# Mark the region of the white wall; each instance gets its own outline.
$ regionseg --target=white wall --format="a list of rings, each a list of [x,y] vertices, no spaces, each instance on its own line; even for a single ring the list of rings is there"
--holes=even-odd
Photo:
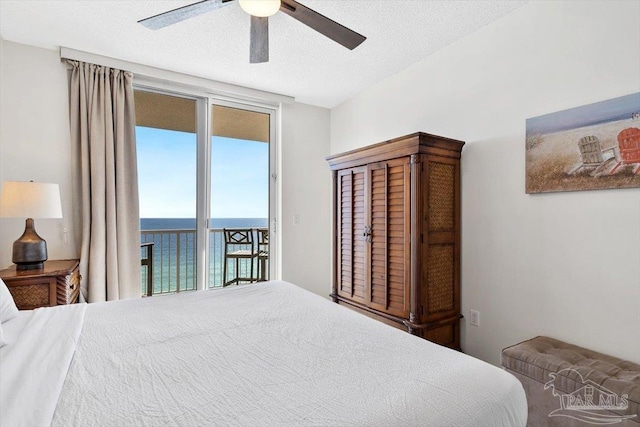
[[[9,180],[59,183],[60,187],[63,213],[63,219],[35,219],[35,226],[40,236],[46,240],[49,259],[69,259],[77,256],[73,234],[70,161],[70,144],[66,69],[61,63],[56,52],[0,40],[1,49],[0,54],[0,183]],[[24,231],[24,219],[10,219],[0,218],[0,269],[11,265],[12,244]],[[65,227],[68,231],[65,244],[64,231]]]
[[[462,158],[462,307],[463,311],[462,344],[466,352],[497,365],[501,348],[538,335],[548,335],[640,363],[640,189],[611,190],[525,195],[525,119],[544,114],[640,91],[640,2],[562,2],[531,2],[509,15],[368,90],[331,111],[331,153],[336,153],[417,131],[423,131],[467,141]],[[469,309],[480,310],[480,327],[468,326]]]
[[[75,248],[71,191],[70,146],[66,68],[60,60],[58,52],[1,40],[0,45],[0,182],[8,180],[29,180],[60,183],[64,220],[36,220],[36,230],[48,242],[49,260],[78,257],[79,248]],[[282,178],[288,182],[282,184],[281,210],[286,222],[279,229],[285,234],[282,239],[283,278],[297,283],[325,297],[330,289],[330,209],[317,206],[317,200],[329,203],[330,175],[324,158],[329,152],[329,110],[300,104],[285,104],[282,115]],[[11,264],[11,245],[24,231],[24,220],[0,219],[0,269]],[[292,226],[291,218],[294,213],[300,215],[300,226]],[[68,229],[68,243],[64,244],[64,227]]]
[[[331,174],[327,163],[324,159],[329,153],[329,110],[302,104],[286,104],[283,108],[283,117],[288,119],[282,125],[283,142],[282,151],[282,176],[281,183],[283,191],[281,235],[284,249],[282,259],[282,278],[306,288],[324,297],[328,297],[331,286]],[[299,224],[295,225],[292,220],[294,215],[299,216]]]

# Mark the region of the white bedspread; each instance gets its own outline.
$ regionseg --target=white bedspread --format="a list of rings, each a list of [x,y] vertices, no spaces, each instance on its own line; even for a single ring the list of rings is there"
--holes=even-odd
[[[6,323],[8,345],[0,349],[0,426],[7,427],[23,426],[28,427],[46,425],[50,424],[80,333],[87,304],[76,304],[35,310],[31,312],[21,312],[18,318],[12,319]]]
[[[56,426],[142,426],[267,425],[272,426],[333,425],[524,426],[526,422],[526,400],[520,383],[510,374],[476,359],[422,340],[351,311],[285,282],[269,282],[221,290],[88,305],[85,322],[52,422]]]

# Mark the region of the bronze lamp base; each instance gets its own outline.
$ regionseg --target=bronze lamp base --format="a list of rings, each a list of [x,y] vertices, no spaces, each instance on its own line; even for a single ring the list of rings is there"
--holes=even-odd
[[[46,241],[39,236],[35,230],[34,225],[34,220],[29,217],[26,221],[25,231],[21,237],[13,243],[13,249],[12,260],[16,265],[16,270],[21,271],[25,270],[44,269],[44,263],[47,259],[47,250]]]

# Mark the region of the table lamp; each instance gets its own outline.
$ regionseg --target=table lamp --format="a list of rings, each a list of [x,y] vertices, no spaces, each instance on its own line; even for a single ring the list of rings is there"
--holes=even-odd
[[[26,218],[25,230],[21,237],[13,243],[12,261],[16,264],[16,270],[31,270],[44,268],[44,263],[47,259],[47,252],[46,241],[39,236],[35,231],[33,218],[62,218],[62,213],[59,188],[58,184],[8,181],[3,183],[2,192],[0,196],[0,217],[7,218]]]

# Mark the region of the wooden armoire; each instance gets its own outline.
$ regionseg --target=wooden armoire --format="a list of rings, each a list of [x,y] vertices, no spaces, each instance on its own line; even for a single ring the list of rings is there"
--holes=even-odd
[[[459,326],[461,316],[460,307],[460,157],[464,142],[424,133],[416,133],[326,158],[333,173],[334,201],[334,273],[332,297],[333,301],[429,340],[456,349],[460,349]]]

